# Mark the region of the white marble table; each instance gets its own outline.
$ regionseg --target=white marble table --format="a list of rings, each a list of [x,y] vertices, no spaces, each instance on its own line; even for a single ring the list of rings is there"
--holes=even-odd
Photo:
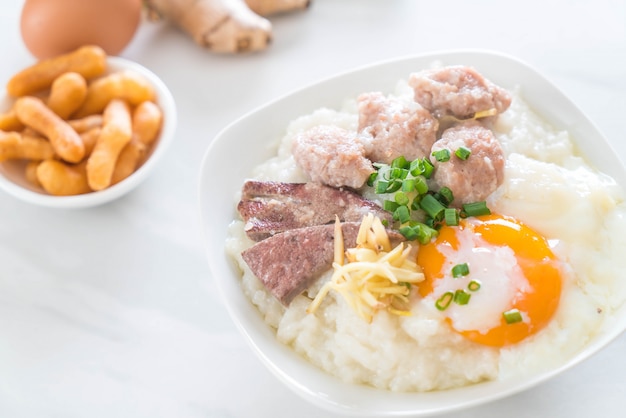
[[[517,56],[541,70],[588,113],[622,156],[626,156],[624,117],[626,113],[626,4],[615,0],[499,2],[495,1],[315,0],[308,11],[274,18],[274,44],[264,53],[241,56],[218,56],[200,49],[179,32],[163,24],[143,23],[133,42],[122,55],[150,68],[168,84],[180,109],[177,139],[155,173],[140,187],[120,200],[98,208],[75,211],[53,210],[32,206],[0,192],[0,417],[17,418],[298,417],[319,417],[327,414],[297,397],[263,367],[238,333],[221,304],[207,267],[199,227],[197,182],[202,155],[217,132],[240,115],[295,88],[348,69],[382,59],[443,49],[478,48],[494,50]],[[626,386],[626,335],[597,355],[555,379],[516,396],[451,415],[455,417],[622,417]],[[34,60],[20,42],[18,23],[21,1],[0,0],[0,81]]]

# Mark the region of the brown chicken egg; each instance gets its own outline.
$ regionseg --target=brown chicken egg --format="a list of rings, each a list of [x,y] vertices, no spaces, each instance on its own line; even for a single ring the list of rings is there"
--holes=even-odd
[[[126,47],[133,37],[140,23],[142,0],[25,0],[21,14],[20,25],[21,36],[28,50],[37,58],[43,59],[69,52],[87,44],[100,46],[110,55],[117,55]]]

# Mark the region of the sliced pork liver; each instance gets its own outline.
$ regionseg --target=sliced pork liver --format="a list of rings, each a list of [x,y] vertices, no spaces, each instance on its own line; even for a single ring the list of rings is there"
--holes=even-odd
[[[243,258],[253,272],[261,281],[271,294],[279,300],[283,305],[288,306],[294,298],[312,285],[323,273],[331,268],[334,255],[334,224],[294,229],[278,234],[257,243],[242,253]],[[361,222],[348,222],[342,224],[345,248],[351,248],[356,246],[356,239]],[[398,232],[388,231],[393,246],[404,240]]]
[[[335,221],[335,216],[339,217],[340,221],[353,222],[360,222],[365,214],[371,213],[391,223],[392,215],[373,202],[348,189],[340,189],[316,183],[291,183],[254,181],[246,181],[243,187],[241,200],[238,205],[238,210],[242,218],[246,223],[246,233],[253,241],[260,241],[278,233],[292,229],[331,223]]]

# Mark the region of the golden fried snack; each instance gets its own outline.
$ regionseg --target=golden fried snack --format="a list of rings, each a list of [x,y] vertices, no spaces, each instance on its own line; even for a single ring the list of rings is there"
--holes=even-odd
[[[161,127],[163,115],[161,110],[154,102],[148,101],[144,101],[136,107],[133,113],[133,137],[147,145],[151,144],[156,138]]]
[[[33,160],[28,162],[25,168],[25,177],[27,181],[36,186],[41,186],[37,177],[37,168],[39,165],[41,161],[39,161]]]
[[[47,137],[56,153],[63,159],[69,162],[75,163],[80,161],[84,158],[85,151],[83,143],[80,137],[71,127],[44,104],[40,99],[30,96],[25,96],[17,99],[14,105],[18,118],[22,123]]]
[[[135,171],[146,154],[147,148],[145,144],[134,137],[123,149],[120,154],[117,161],[113,172],[111,184],[116,184],[131,175]]]
[[[10,132],[0,131],[0,162],[10,159],[21,159],[40,160],[52,158],[54,155],[54,151],[49,141],[44,138],[36,137],[28,135],[23,135],[17,132],[12,131]]]
[[[83,76],[75,72],[67,72],[56,78],[52,84],[47,103],[48,107],[63,119],[68,119],[72,113],[80,107],[85,99],[87,92],[87,82]]]
[[[101,114],[95,114],[82,118],[69,120],[68,123],[77,133],[81,134],[92,129],[97,127],[101,127],[103,123],[103,118]]]
[[[91,154],[87,160],[87,177],[89,186],[94,190],[98,191],[107,187],[111,184],[112,176],[119,154],[126,145],[131,140],[132,132],[132,128],[131,113],[129,105],[124,100],[116,99],[112,99],[104,110],[102,131]]]
[[[101,127],[95,127],[91,129],[80,134],[82,140],[85,147],[85,157],[89,157],[93,151],[94,148],[100,136],[102,129]]]
[[[132,139],[124,148],[120,154],[113,173],[112,184],[116,184],[131,175],[143,161],[146,155],[148,147],[156,138],[161,127],[162,119],[162,111],[156,104],[150,101],[144,101],[134,109],[132,119]]]
[[[131,106],[135,106],[144,101],[155,99],[155,92],[153,87],[147,79],[141,75],[131,70],[125,70],[113,73],[95,80],[89,85],[86,98],[83,104],[73,116],[79,118],[101,112],[112,99],[121,99],[127,101]]]
[[[73,165],[56,160],[44,160],[36,167],[36,176],[39,183],[49,194],[59,196],[64,196],[81,194],[91,192],[91,190],[88,184],[85,166],[86,162]]]
[[[41,90],[49,88],[57,77],[66,72],[75,72],[80,74],[86,79],[90,79],[103,74],[106,69],[106,55],[102,48],[95,46],[84,46],[72,52],[38,62],[14,75],[9,81],[6,86],[8,94],[15,97],[29,95]]]
[[[0,114],[0,130],[7,131],[20,131],[25,127],[18,119],[14,108],[11,108],[10,110],[4,113]]]

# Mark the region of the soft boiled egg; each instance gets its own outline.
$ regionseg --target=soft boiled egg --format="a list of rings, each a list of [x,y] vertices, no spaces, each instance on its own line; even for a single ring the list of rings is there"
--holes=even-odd
[[[420,285],[419,291],[426,303],[432,303],[442,314],[453,329],[470,340],[486,345],[499,347],[519,342],[544,328],[552,318],[559,304],[562,282],[560,263],[551,250],[549,241],[532,229],[512,217],[491,214],[463,219],[458,226],[443,226],[435,240],[419,249],[416,262],[422,267],[426,279]]]

